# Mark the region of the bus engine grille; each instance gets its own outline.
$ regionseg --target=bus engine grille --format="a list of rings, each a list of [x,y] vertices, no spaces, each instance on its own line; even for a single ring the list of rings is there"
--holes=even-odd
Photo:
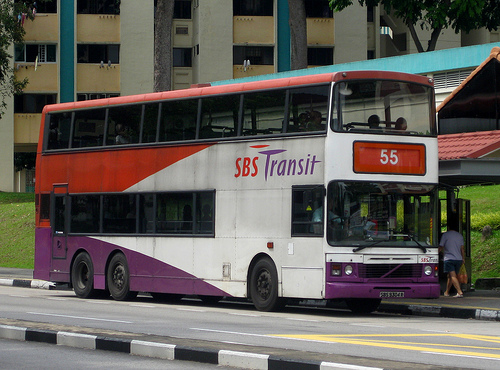
[[[421,267],[417,264],[367,264],[360,266],[359,274],[361,278],[417,278],[421,277]]]

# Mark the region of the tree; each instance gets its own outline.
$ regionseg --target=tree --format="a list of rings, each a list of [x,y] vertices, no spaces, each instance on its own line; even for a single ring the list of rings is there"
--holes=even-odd
[[[383,6],[388,13],[392,11],[396,17],[402,19],[408,28],[418,52],[431,51],[435,50],[438,38],[442,30],[450,27],[457,33],[461,31],[468,32],[474,29],[485,27],[489,30],[496,30],[500,23],[500,4],[498,0],[358,0],[360,5],[373,6]],[[329,0],[330,6],[334,11],[340,11],[353,4],[353,0]],[[416,32],[416,25],[431,32],[430,38],[426,49],[425,50]]]
[[[166,91],[171,89],[173,60],[172,51],[172,30],[173,24],[174,0],[157,0],[157,3],[155,13],[155,40],[154,63],[154,91]]]
[[[306,19],[305,0],[288,0],[289,8],[289,19],[291,42],[291,70],[294,70],[307,68],[308,64],[307,57],[307,28]]]
[[[22,43],[25,33],[23,26],[23,20],[26,18],[33,19],[33,1],[20,2],[6,1],[2,0],[0,3],[0,117],[2,116],[7,105],[5,100],[16,92],[20,92],[27,84],[28,80],[17,81],[14,75],[14,71],[11,65],[12,55],[9,54],[9,49],[13,43]]]

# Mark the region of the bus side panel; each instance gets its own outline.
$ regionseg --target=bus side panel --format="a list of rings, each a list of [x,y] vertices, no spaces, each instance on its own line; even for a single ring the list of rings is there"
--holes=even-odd
[[[35,243],[36,247],[35,249],[33,278],[43,280],[50,281],[51,253],[51,228],[36,228],[35,233]]]

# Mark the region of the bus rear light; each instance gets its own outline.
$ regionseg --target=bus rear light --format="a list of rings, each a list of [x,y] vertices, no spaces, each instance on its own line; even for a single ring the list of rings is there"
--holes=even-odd
[[[341,265],[339,264],[332,264],[331,267],[331,276],[340,276],[341,274]]]
[[[434,276],[437,277],[439,276],[439,270],[438,265],[435,265],[434,270]]]
[[[267,248],[269,249],[273,249],[274,247],[274,243],[272,242],[267,242]]]

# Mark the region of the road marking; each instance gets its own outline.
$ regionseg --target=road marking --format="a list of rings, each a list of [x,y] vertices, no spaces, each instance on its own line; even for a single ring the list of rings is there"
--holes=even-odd
[[[177,308],[175,309],[181,311],[196,312],[206,312],[206,310],[194,309],[181,308]]]
[[[252,317],[261,317],[261,315],[257,314],[250,314],[234,313],[228,313],[231,315],[235,316]]]
[[[295,318],[287,318],[285,319],[293,321],[310,322],[320,322],[320,320],[305,319]]]
[[[500,347],[490,347],[469,345],[474,341],[500,344],[500,337],[462,334],[370,334],[348,335],[288,335],[278,334],[273,336],[284,338],[292,338],[300,340],[313,341],[321,341],[331,343],[336,343],[365,346],[415,351],[430,353],[447,355],[466,356],[484,359],[500,359]],[[465,340],[466,344],[454,343],[456,344],[432,343],[428,341],[420,343],[416,342],[388,340],[391,338],[399,338],[401,337],[408,337],[412,338],[419,337],[452,337]],[[494,353],[479,352],[482,351],[493,351]],[[462,351],[456,348],[462,348]]]
[[[481,358],[485,359],[492,360],[500,361],[500,359],[496,358],[485,357],[475,356],[465,355],[451,354],[443,353],[427,352],[423,352],[421,353],[430,354],[446,356],[461,357],[472,358],[476,359]]]
[[[141,304],[130,304],[128,305],[132,307],[149,308],[155,308],[157,307],[153,305]]]
[[[131,324],[134,322],[127,321],[108,319],[104,319],[87,317],[73,316],[69,315],[51,314],[45,313],[31,312],[27,312],[27,314],[57,317],[68,318],[86,320],[100,321],[111,322],[122,323]]]

